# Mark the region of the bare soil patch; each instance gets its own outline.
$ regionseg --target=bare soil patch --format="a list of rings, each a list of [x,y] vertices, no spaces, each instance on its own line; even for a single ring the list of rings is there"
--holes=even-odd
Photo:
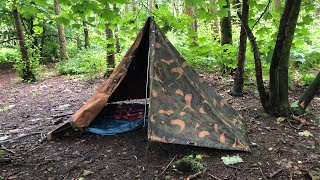
[[[196,177],[200,179],[310,179],[311,176],[320,178],[320,135],[319,118],[320,100],[319,95],[314,99],[307,114],[296,119],[290,119],[277,123],[277,118],[270,116],[263,112],[258,96],[253,86],[251,91],[246,91],[244,97],[236,98],[227,95],[232,83],[211,74],[204,74],[205,79],[215,87],[218,92],[226,98],[228,102],[242,114],[247,121],[249,138],[252,143],[251,152],[247,153],[160,143],[147,141],[145,128],[134,132],[115,136],[100,136],[87,134],[79,137],[68,137],[49,142],[43,140],[45,134],[56,127],[57,119],[52,117],[59,112],[70,114],[76,110],[90,97],[93,92],[104,80],[100,79],[88,82],[77,79],[70,79],[66,76],[55,76],[30,84],[16,84],[11,81],[15,76],[14,71],[7,67],[1,67],[0,72],[0,125],[0,137],[8,136],[8,139],[31,134],[2,144],[4,148],[11,151],[4,155],[0,155],[0,179],[140,179],[185,179],[194,173],[178,172],[168,165],[173,158],[177,160],[188,155],[201,155],[206,168],[205,172]],[[224,165],[221,160],[221,156],[231,156],[240,155],[245,162],[229,166]],[[298,97],[307,87],[298,86],[291,93],[293,98]],[[313,135],[306,137],[298,134],[306,130]],[[61,120],[68,120],[68,115]]]

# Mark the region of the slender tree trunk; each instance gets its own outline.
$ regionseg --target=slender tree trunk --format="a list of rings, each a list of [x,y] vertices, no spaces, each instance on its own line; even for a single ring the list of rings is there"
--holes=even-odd
[[[284,10],[281,17],[280,22],[276,44],[274,49],[272,58],[270,66],[270,85],[269,83],[270,89],[270,101],[271,105],[274,110],[272,111],[277,111],[278,108],[279,110],[279,100],[280,102],[279,95],[279,67],[281,55],[282,54],[283,44],[286,37],[286,30],[289,17],[294,1],[292,0],[287,0],[287,1],[285,5]]]
[[[194,30],[193,31],[191,36],[189,37],[193,40],[192,45],[194,46],[198,46],[197,39],[198,39],[197,36],[197,11],[196,13],[197,8],[196,5],[192,5],[192,6],[186,4],[188,3],[185,3],[185,10],[187,15],[191,17],[194,21],[190,24],[190,29]]]
[[[107,45],[107,59],[108,69],[106,75],[105,73],[105,77],[109,76],[112,73],[115,66],[115,56],[114,47],[114,43],[112,43],[108,42]],[[106,26],[106,36],[108,40],[112,39],[114,38],[112,30],[109,28],[110,24],[111,23],[107,23]]]
[[[89,39],[88,27],[87,22],[85,19],[83,22],[84,36],[84,38],[85,42],[84,46],[87,50],[90,46]]]
[[[299,108],[294,109],[295,113],[295,114],[299,115],[303,114],[310,103],[311,101],[318,92],[320,88],[320,72],[319,72],[316,77],[314,81],[310,84],[308,88],[300,98],[299,97],[298,104]]]
[[[237,57],[238,62],[236,72],[234,78],[234,82],[233,87],[230,94],[234,96],[242,96],[244,83],[244,68],[246,49],[247,35],[245,30],[243,26],[241,26],[240,37],[239,47],[238,54],[238,59]],[[248,24],[248,19],[249,9],[248,0],[243,0],[242,3],[242,14],[243,22],[244,24]]]
[[[279,93],[280,105],[280,109],[279,111],[281,116],[288,116],[293,113],[292,112],[288,99],[288,81],[289,77],[288,76],[289,62],[290,52],[294,35],[297,22],[300,10],[301,4],[301,0],[294,0],[294,3],[291,12],[289,16],[288,23],[286,30],[286,37],[284,41],[283,46],[284,46],[282,51],[279,66]]]
[[[114,37],[113,31],[110,28],[110,22],[107,22],[105,31],[106,33],[106,37],[108,41],[106,48],[107,48],[107,54],[106,58],[108,67],[108,69],[104,76],[106,77],[110,75],[112,73],[115,66],[115,53],[114,49],[115,49],[113,41],[112,41]],[[106,9],[109,9],[109,3],[106,4]],[[109,41],[111,40],[112,42]]]
[[[275,8],[280,8],[281,6],[281,0],[274,0],[274,4]]]
[[[270,95],[272,96],[267,97],[267,95],[262,87],[264,88],[261,74],[257,72],[261,70],[261,64],[255,64],[256,67],[257,84],[261,102],[265,110],[270,114],[276,116],[290,116],[293,112],[289,104],[288,97],[288,71],[290,51],[299,14],[301,5],[301,0],[287,0],[285,6],[284,10],[281,17],[278,35],[270,68]],[[306,108],[309,103],[319,87],[319,77],[318,75],[312,86],[310,86],[310,90],[308,89],[305,95],[300,98],[299,103],[300,108]],[[250,29],[247,24],[243,23],[243,27],[244,26],[254,51],[255,62],[260,61],[259,50],[255,42],[255,39]],[[240,14],[238,14],[241,20],[242,19]],[[260,70],[257,71],[258,66]]]
[[[66,43],[66,39],[64,29],[64,25],[62,24],[57,24],[58,31],[59,35],[60,45],[60,53],[61,59],[68,59],[67,47]],[[54,0],[54,4],[55,10],[57,16],[60,16],[61,12],[61,8],[59,4],[58,5],[58,0]]]
[[[230,4],[230,0],[225,0],[227,4],[228,5],[222,7],[228,10],[228,14],[227,17],[225,17],[221,18],[220,22],[221,40],[220,39],[221,46],[225,45],[226,44],[231,44],[232,46],[232,32],[231,15]],[[232,75],[233,74],[235,69],[229,68],[228,66],[224,65],[222,68],[222,73],[224,74],[228,74]],[[234,61],[235,60],[231,59],[230,62]]]
[[[135,14],[136,12],[136,6],[135,8],[136,5],[135,0],[133,0],[132,3],[132,13]]]
[[[212,28],[213,32],[218,35],[216,36],[219,37],[220,28],[219,23],[219,18],[215,18],[213,21]],[[217,8],[213,8],[211,6],[210,10],[210,13],[213,14],[217,13]],[[217,1],[218,0],[211,0],[211,4],[215,4]],[[214,38],[215,40],[216,38],[216,37]],[[213,35],[215,36],[217,35]]]
[[[23,28],[21,19],[20,14],[16,8],[15,10],[14,8],[13,13],[15,19],[15,23],[17,35],[17,37],[19,44],[22,57],[23,60],[25,64],[22,70],[22,76],[23,80],[30,81],[35,81],[35,77],[31,69],[31,66],[28,54],[24,36]]]
[[[256,42],[256,39],[253,34],[247,23],[244,22],[240,13],[238,11],[238,15],[240,18],[242,25],[244,28],[246,32],[252,48],[254,53],[255,66],[255,70],[257,87],[261,103],[264,109],[268,112],[270,106],[269,105],[269,97],[265,90],[262,73],[261,58],[259,49]]]
[[[121,53],[120,38],[119,40],[118,31],[119,33],[118,25],[115,30],[116,45],[116,51],[117,53]]]
[[[230,4],[230,0],[225,0],[227,4],[228,5],[222,7],[228,9],[228,16],[226,17],[221,18],[220,23],[221,29],[220,27],[221,35],[221,45],[228,44],[232,44],[232,28],[231,19]]]
[[[125,14],[129,12],[129,5],[127,4],[125,4],[125,9],[124,10]]]
[[[43,59],[44,53],[44,48],[43,48],[45,43],[46,37],[46,33],[45,35],[46,31],[46,28],[44,20],[42,26],[43,30],[41,35],[40,46],[40,55]]]
[[[172,1],[172,8],[173,6],[172,11],[174,12],[172,12],[174,17],[177,17],[178,12],[177,14],[176,0],[172,0],[171,3]]]
[[[148,2],[149,8],[149,16],[152,16],[153,8],[153,0],[149,0]]]

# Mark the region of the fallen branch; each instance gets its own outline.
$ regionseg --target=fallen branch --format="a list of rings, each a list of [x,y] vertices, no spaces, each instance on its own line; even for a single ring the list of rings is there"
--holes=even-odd
[[[286,120],[291,127],[297,130],[300,130],[302,128],[300,127],[295,127],[291,124],[290,119],[289,121],[286,117]]]
[[[188,180],[194,179],[198,177],[203,174],[206,170],[205,168],[203,171],[200,171],[194,174],[189,176],[187,179]]]
[[[271,179],[281,172],[282,171],[283,171],[282,167],[281,169],[279,169],[271,174],[269,176],[270,180]]]
[[[259,166],[259,169],[264,179],[267,180],[267,179],[264,174],[261,168]]]
[[[177,153],[174,157],[173,159],[172,157],[172,159],[162,172],[158,175],[158,177],[162,175],[169,167],[176,158],[178,154]]]
[[[225,164],[226,167],[229,167],[240,171],[247,170],[256,170],[260,168],[251,167],[253,168],[239,168],[234,166],[228,165]]]
[[[1,144],[1,149],[2,149],[13,154],[14,154],[16,153],[12,150],[8,149],[2,145]]]
[[[64,117],[70,115],[74,114],[72,113],[74,112],[68,112],[64,113],[56,114],[51,115],[51,117],[56,118]]]
[[[212,175],[213,174],[208,173],[209,176],[216,180],[223,180],[217,177]]]
[[[2,141],[0,141],[0,144],[11,141],[26,137],[36,135],[43,134],[43,132],[36,132],[32,133],[24,135],[9,139]]]

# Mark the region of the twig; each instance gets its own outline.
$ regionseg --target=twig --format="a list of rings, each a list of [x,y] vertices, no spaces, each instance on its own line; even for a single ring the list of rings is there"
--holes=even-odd
[[[15,154],[15,151],[8,149],[2,145],[1,144],[1,149],[2,149],[9,152],[13,154]]]
[[[226,165],[225,166],[235,169],[240,171],[244,170],[244,169],[233,166],[224,164]]]
[[[70,111],[68,112],[57,114],[52,114],[51,117],[56,118],[58,118],[68,116],[73,114],[74,113]]]
[[[269,0],[268,3],[263,12],[255,23],[251,28],[252,30],[256,25],[261,19],[266,12],[269,6],[270,6],[271,0]]]
[[[213,174],[208,173],[209,176],[216,180],[223,180],[217,177],[212,175]]]
[[[226,166],[240,171],[247,170],[256,170],[260,168],[251,167],[253,168],[239,168],[234,166],[228,165],[224,165]]]
[[[264,179],[267,180],[261,168],[259,166],[259,169]]]
[[[44,132],[36,132],[32,133],[24,135],[9,139],[2,141],[0,141],[0,144],[11,141],[26,137],[36,135],[42,134]]]
[[[293,128],[297,130],[300,130],[300,127],[295,127],[291,124],[290,120],[286,119],[289,125]]]
[[[200,171],[194,174],[189,176],[187,179],[188,180],[194,179],[203,174],[206,170],[205,168],[203,171]]]
[[[177,153],[174,157],[173,159],[172,157],[172,159],[162,172],[158,175],[158,177],[162,175],[169,167],[176,158],[178,154]]]
[[[271,174],[269,176],[270,180],[271,179],[282,171],[284,170],[281,168]]]

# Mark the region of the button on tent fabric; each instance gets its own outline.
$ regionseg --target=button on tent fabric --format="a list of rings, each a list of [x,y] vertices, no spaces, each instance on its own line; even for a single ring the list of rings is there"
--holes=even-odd
[[[148,140],[157,141],[168,143],[182,144],[221,149],[249,151],[249,142],[247,136],[247,131],[245,121],[241,115],[225,101],[222,97],[218,95],[213,87],[209,86],[185,60],[170,42],[161,30],[156,24],[152,17],[149,17],[135,41],[120,63],[108,79],[98,88],[94,94],[72,117],[70,123],[75,128],[80,129],[87,128],[107,103],[120,101],[130,99],[141,99],[145,98],[146,90],[149,98],[148,121]]]

